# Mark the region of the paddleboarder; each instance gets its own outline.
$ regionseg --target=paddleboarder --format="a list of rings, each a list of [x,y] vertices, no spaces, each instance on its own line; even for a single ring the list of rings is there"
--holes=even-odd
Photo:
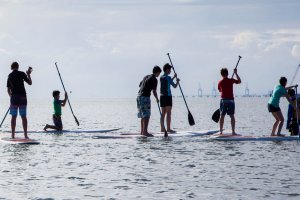
[[[221,113],[220,120],[220,134],[223,134],[224,119],[226,114],[230,116],[231,120],[232,134],[236,136],[235,129],[235,115],[234,117],[235,111],[235,106],[233,90],[233,84],[240,84],[241,80],[237,72],[237,68],[234,69],[234,74],[236,75],[237,79],[231,78],[230,80],[228,77],[228,69],[226,68],[222,68],[220,72],[222,77],[222,81],[221,79],[218,84],[218,89],[221,94],[220,109],[220,115]]]
[[[275,122],[274,122],[271,134],[271,136],[283,136],[285,136],[281,134],[282,127],[284,123],[284,119],[283,115],[279,106],[281,96],[282,97],[286,97],[287,101],[292,105],[293,105],[293,103],[289,97],[287,90],[292,88],[296,86],[294,86],[286,87],[287,82],[287,78],[285,77],[281,77],[278,85],[276,85],[271,96],[271,97],[268,102],[268,109],[272,114],[275,119]],[[276,130],[277,128],[277,134],[275,135]]]
[[[161,69],[159,66],[155,66],[152,71],[152,74],[145,76],[141,82],[140,81],[139,87],[140,87],[136,101],[137,101],[138,114],[138,118],[141,118],[141,135],[148,137],[154,136],[152,134],[148,133],[148,126],[151,113],[151,100],[150,98],[151,94],[151,90],[158,103],[159,101],[156,90],[157,88],[157,82],[158,84],[157,78],[160,74],[161,73]]]
[[[24,85],[25,81],[28,85],[32,85],[31,75],[32,71],[32,69],[33,68],[29,67],[25,74],[23,71],[18,71],[19,67],[19,65],[16,61],[11,64],[11,68],[12,72],[9,75],[7,81],[7,88],[8,94],[10,97],[10,113],[12,117],[11,120],[11,137],[15,139],[15,131],[17,115],[19,110],[19,115],[21,116],[24,133],[24,137],[29,140],[27,133],[27,119],[26,115],[27,107],[27,98],[26,91]]]
[[[54,91],[53,91],[52,95],[54,99],[53,102],[54,113],[52,117],[54,125],[52,125],[46,124],[44,128],[44,129],[46,132],[48,128],[53,129],[60,131],[63,130],[63,126],[61,118],[62,112],[61,108],[64,107],[67,101],[68,97],[67,93],[65,91],[65,95],[64,100],[60,100],[60,91],[56,90]]]
[[[166,63],[163,67],[164,74],[160,77],[160,105],[162,109],[161,129],[161,132],[165,132],[163,124],[166,115],[167,128],[167,132],[171,133],[175,133],[177,131],[172,130],[171,127],[171,113],[173,104],[172,101],[171,86],[176,89],[179,84],[180,80],[181,79],[177,78],[177,73],[174,73],[174,75],[171,79],[170,75],[172,67],[169,63]],[[176,83],[174,83],[173,79],[176,79]]]
[[[292,136],[293,135],[298,135],[299,133],[299,125],[298,127],[299,122],[297,122],[297,116],[298,114],[298,119],[300,119],[300,109],[299,104],[300,106],[300,101],[299,97],[297,98],[296,98],[296,94],[294,89],[288,89],[288,94],[290,99],[293,103],[294,104],[289,104],[288,109],[287,118],[287,122],[286,129],[288,129]],[[296,108],[298,107],[298,112],[297,112]],[[298,102],[296,102],[296,99],[297,99]],[[298,106],[297,105],[298,103]]]

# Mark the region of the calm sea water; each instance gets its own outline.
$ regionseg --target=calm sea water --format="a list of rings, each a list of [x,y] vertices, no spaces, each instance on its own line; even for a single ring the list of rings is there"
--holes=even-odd
[[[143,139],[139,138],[123,139],[93,139],[92,136],[104,134],[81,134],[70,133],[61,135],[37,133],[31,133],[29,137],[40,140],[40,145],[25,146],[0,143],[0,199],[173,199],[279,199],[300,199],[300,145],[298,141],[276,142],[216,142],[208,141],[206,137],[172,137],[167,140],[159,137]],[[135,99],[100,99],[102,100],[72,102],[74,111],[81,124],[80,129],[101,129],[121,127],[124,129],[109,135],[117,134],[121,132],[139,132],[139,121],[136,117],[136,108]],[[266,109],[268,98],[236,98],[236,119],[237,132],[246,135],[269,135],[272,126],[273,119]],[[174,103],[173,116],[173,128],[179,130],[197,130],[218,129],[218,125],[210,119],[213,112],[217,109],[219,102],[218,98],[186,98],[196,122],[192,128],[188,125],[186,108],[181,98],[177,98]],[[51,123],[52,103],[45,101],[29,100],[28,117],[30,130],[41,130],[45,123]],[[159,115],[157,106],[154,102],[152,109],[153,111],[149,129],[151,133],[159,130]],[[77,129],[75,122],[67,106],[63,111],[63,120],[66,129]],[[3,125],[2,130],[9,130],[9,117]],[[281,108],[286,113],[287,102],[282,99]],[[228,116],[225,122],[225,128],[230,129]],[[6,108],[1,106],[1,113],[5,114]],[[20,129],[21,120],[18,120],[18,129]],[[0,136],[10,136],[6,132]]]

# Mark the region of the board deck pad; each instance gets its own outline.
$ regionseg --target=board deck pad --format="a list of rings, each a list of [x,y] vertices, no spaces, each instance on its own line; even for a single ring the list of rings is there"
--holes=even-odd
[[[12,144],[32,144],[30,145],[35,144],[40,144],[40,142],[36,140],[32,139],[18,138],[14,138],[14,139],[7,137],[3,137],[5,138],[1,138],[1,142]]]

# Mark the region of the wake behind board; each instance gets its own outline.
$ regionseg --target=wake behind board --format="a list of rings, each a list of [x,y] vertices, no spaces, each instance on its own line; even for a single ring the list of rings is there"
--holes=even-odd
[[[32,131],[28,131],[28,133],[105,133],[115,131],[122,129],[123,128],[114,128],[112,129],[106,129],[84,130],[79,129],[75,130],[61,130],[63,131],[51,130],[47,131],[43,130]],[[16,133],[23,133],[23,131],[16,131]],[[8,133],[11,131],[2,131],[4,132],[8,132]]]
[[[193,137],[210,135],[214,134],[218,132],[218,130],[204,130],[200,131],[179,131],[175,133],[168,133],[168,137]],[[95,139],[124,139],[129,138],[146,137],[142,135],[139,133],[120,133],[117,135],[112,135],[94,136],[91,138]],[[162,132],[160,133],[152,133],[153,135],[153,137],[164,137],[164,133]]]
[[[5,138],[1,138],[1,142],[11,144],[24,144],[31,145],[40,144],[40,142],[36,140],[32,139],[16,138],[13,139],[8,137],[3,137]]]
[[[297,136],[285,136],[281,137],[277,136],[246,136],[242,135],[222,134],[223,135],[218,134],[217,135],[213,135],[209,138],[212,140],[221,141],[294,141],[299,140],[299,137]]]

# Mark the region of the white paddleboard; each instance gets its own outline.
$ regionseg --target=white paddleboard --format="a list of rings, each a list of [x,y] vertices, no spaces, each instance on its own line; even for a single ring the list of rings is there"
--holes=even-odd
[[[212,140],[223,141],[292,141],[299,140],[299,137],[297,136],[282,136],[284,137],[276,136],[249,136],[241,135],[223,134],[221,135],[219,134],[215,135],[213,135],[209,138]]]
[[[218,132],[218,130],[203,130],[199,131],[180,131],[173,133],[168,133],[168,137],[193,137],[210,135],[214,134]],[[122,139],[131,138],[142,137],[146,137],[138,133],[120,133],[117,135],[108,135],[94,136],[91,138],[96,139]],[[162,133],[152,133],[153,137],[164,137],[164,132],[160,132]],[[149,138],[151,138],[150,136]]]
[[[112,129],[103,129],[87,130],[83,130],[79,129],[75,130],[64,130],[60,131],[54,130],[49,129],[48,131],[42,130],[32,131],[28,131],[28,133],[105,133],[115,131],[122,129],[123,128],[114,128]],[[16,131],[16,133],[23,133],[23,131]],[[9,133],[12,131],[2,131],[5,132]]]
[[[36,140],[32,139],[18,138],[14,138],[14,139],[7,137],[3,137],[5,138],[1,138],[1,142],[7,143],[10,144],[26,144],[31,145],[36,144],[40,144],[40,142]]]

